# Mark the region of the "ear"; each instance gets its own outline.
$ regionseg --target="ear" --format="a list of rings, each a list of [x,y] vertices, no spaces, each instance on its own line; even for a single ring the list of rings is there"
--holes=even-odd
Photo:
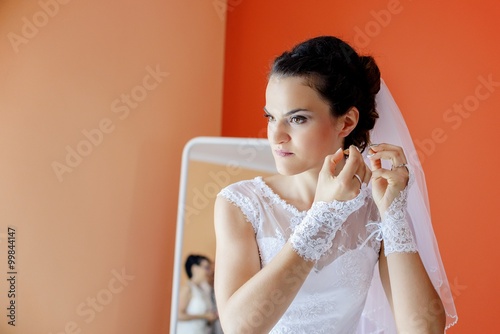
[[[339,130],[339,136],[346,138],[354,129],[358,123],[359,119],[359,112],[357,108],[355,107],[351,107],[347,112],[347,113],[342,116],[338,118]]]

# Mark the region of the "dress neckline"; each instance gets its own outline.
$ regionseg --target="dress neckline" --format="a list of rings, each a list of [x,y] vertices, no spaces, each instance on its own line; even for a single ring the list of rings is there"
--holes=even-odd
[[[265,193],[265,196],[271,199],[274,203],[278,203],[284,208],[288,211],[296,216],[305,216],[308,210],[304,210],[302,211],[300,210],[295,206],[289,203],[282,198],[264,181],[262,176],[257,176],[254,180],[259,184]]]

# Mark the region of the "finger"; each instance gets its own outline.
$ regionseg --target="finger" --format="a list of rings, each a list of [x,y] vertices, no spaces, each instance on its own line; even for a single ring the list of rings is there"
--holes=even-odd
[[[384,157],[385,158],[389,157],[394,156],[402,158],[406,161],[406,157],[405,157],[403,149],[399,146],[384,143],[382,144],[376,144],[370,145],[369,150],[369,156],[375,156],[380,158]]]
[[[364,173],[363,183],[369,184],[367,183],[369,183],[372,176],[372,172],[371,171],[366,164],[364,164],[365,174]]]
[[[370,155],[368,156],[370,163],[372,172],[373,171],[383,168],[382,167],[382,163],[380,159],[377,159],[374,155]]]
[[[387,160],[391,161],[393,165],[398,165],[407,163],[406,157],[402,148],[398,146],[387,144],[380,144],[378,145],[374,145],[370,146],[369,151],[367,157],[372,161],[376,161],[375,167],[381,168],[381,160]]]
[[[329,175],[333,176],[335,172],[335,168],[338,162],[341,161],[342,157],[343,157],[341,148],[338,151],[333,154],[328,155],[325,157],[323,165],[321,170]]]
[[[408,182],[408,177],[397,172],[385,169],[377,169],[379,170],[374,170],[372,173],[372,178],[371,176],[372,181],[380,181],[380,179],[382,179],[386,180],[389,185],[391,185],[396,186],[402,190],[407,184]]]
[[[364,160],[358,148],[351,145],[349,149],[344,151],[344,154],[348,155],[349,158],[347,160],[343,170],[339,176],[340,177],[347,181],[350,180],[356,180],[357,183],[358,181],[360,188],[364,183],[369,184],[371,176],[371,172]]]
[[[374,152],[386,151],[389,150],[389,151],[399,149],[397,148],[401,148],[398,146],[386,143],[380,143],[376,144],[373,144],[369,145],[369,149],[373,151]]]
[[[332,155],[335,162],[337,163],[341,161],[344,157],[342,150],[342,148],[340,148]]]
[[[368,149],[367,158],[369,159],[372,171],[382,168],[382,163],[379,157],[375,156],[376,152],[371,148],[377,146],[375,145],[371,145]]]
[[[354,174],[354,178],[358,183],[359,181],[359,188],[361,188],[363,184],[363,180],[361,178],[358,174]]]
[[[360,151],[356,146],[352,146],[352,154],[350,153],[351,147],[349,150],[349,155],[354,157],[358,162],[358,167],[356,173],[354,174],[360,177],[362,183],[364,183],[368,184],[370,180],[371,176],[371,171],[367,164],[366,164],[364,159]]]
[[[349,156],[345,163],[344,167],[338,176],[341,177],[345,177],[346,179],[350,179],[356,174],[359,172],[360,162],[362,162],[362,157],[359,151],[355,146],[351,145],[349,148]],[[359,177],[363,178],[365,174],[359,176]]]

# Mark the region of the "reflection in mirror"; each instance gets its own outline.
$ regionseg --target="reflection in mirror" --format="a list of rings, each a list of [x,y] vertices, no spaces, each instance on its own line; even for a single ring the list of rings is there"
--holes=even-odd
[[[213,208],[216,196],[223,187],[240,180],[250,179],[256,176],[266,176],[276,173],[274,160],[267,139],[215,137],[197,137],[188,142],[184,148],[182,160],[177,221],[175,254],[173,276],[171,308],[170,333],[177,333],[177,328],[179,312],[179,290],[188,284],[188,278],[184,269],[185,260],[191,254],[203,255],[212,260],[215,258],[215,235],[213,225]]]

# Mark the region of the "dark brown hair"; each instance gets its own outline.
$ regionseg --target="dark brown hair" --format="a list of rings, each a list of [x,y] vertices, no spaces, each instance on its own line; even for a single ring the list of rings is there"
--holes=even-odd
[[[192,266],[195,265],[200,266],[201,262],[205,260],[210,263],[211,261],[206,257],[202,255],[198,255],[192,254],[187,257],[185,264],[185,268],[188,278],[192,278]]]

